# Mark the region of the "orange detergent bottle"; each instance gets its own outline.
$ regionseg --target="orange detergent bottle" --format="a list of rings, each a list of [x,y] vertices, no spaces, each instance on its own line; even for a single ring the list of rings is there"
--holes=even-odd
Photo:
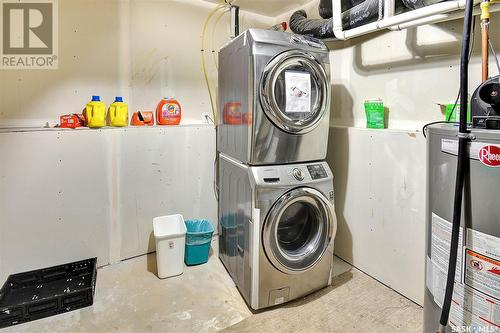
[[[176,99],[172,98],[163,98],[159,103],[156,110],[157,114],[157,125],[178,125],[181,120],[181,107],[179,103]]]

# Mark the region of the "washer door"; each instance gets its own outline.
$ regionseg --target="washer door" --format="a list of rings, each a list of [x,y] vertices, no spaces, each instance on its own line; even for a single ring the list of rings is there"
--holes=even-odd
[[[303,51],[293,50],[282,53],[271,60],[264,70],[260,84],[261,89],[260,100],[265,113],[275,126],[291,134],[304,134],[311,131],[319,124],[325,113],[329,102],[330,84],[324,68],[312,55]]]
[[[333,236],[336,225],[336,220],[332,205],[319,191],[306,187],[295,189],[283,195],[272,207],[265,220],[263,232],[263,242],[266,255],[275,267],[285,273],[291,274],[303,272],[313,267],[323,256]]]

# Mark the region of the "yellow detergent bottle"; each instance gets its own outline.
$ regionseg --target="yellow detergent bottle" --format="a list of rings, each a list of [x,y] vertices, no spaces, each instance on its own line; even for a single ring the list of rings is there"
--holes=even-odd
[[[106,108],[105,104],[101,101],[99,96],[92,96],[92,101],[86,105],[85,114],[87,124],[89,128],[100,128],[106,126]]]
[[[114,102],[110,106],[108,111],[109,125],[115,127],[124,127],[128,125],[128,105],[123,102],[123,98],[117,95]]]

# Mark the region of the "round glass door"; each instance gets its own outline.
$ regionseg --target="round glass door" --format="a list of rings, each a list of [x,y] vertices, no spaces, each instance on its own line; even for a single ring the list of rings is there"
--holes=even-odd
[[[274,124],[281,129],[292,134],[304,134],[312,130],[318,125],[327,109],[329,101],[329,84],[328,77],[322,65],[311,55],[303,51],[294,50],[283,53],[274,58],[266,67],[261,78],[261,89],[260,100],[265,113]]]
[[[327,248],[332,237],[335,222],[334,218],[333,207],[321,193],[313,189],[307,188],[300,188],[291,191],[282,196],[273,206],[268,215],[265,222],[263,236],[264,247],[266,254],[275,267],[286,273],[293,273],[302,272],[311,268],[320,260]]]

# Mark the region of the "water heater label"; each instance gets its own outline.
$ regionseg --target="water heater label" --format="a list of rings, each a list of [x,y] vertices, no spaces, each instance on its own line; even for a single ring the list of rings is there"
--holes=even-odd
[[[468,228],[467,231],[467,247],[475,251],[483,254],[490,257],[496,258],[500,258],[500,238],[490,235]]]
[[[500,239],[469,228],[466,232],[466,244],[463,244],[462,229],[459,238],[459,249],[456,275],[451,307],[449,322],[456,332],[465,332],[475,327],[482,330],[470,332],[496,332],[500,330]],[[441,307],[444,299],[452,223],[432,213],[432,232],[430,257],[427,257],[426,286],[434,297],[434,301]]]
[[[488,146],[484,146],[479,149],[478,156],[479,160],[485,165],[489,167],[500,167],[500,148],[499,146],[491,145],[486,145]]]
[[[450,249],[452,224],[438,215],[433,213],[431,226],[432,230],[431,247],[430,255],[427,259],[426,283],[427,287],[434,297],[434,300],[440,307],[443,302],[446,284],[446,279],[448,267],[448,262]],[[462,268],[463,228],[461,228],[459,235],[459,249],[457,257],[457,265],[455,277],[455,282],[461,283]]]
[[[475,290],[482,292],[486,295],[496,299],[498,301],[500,301],[500,261],[494,259],[483,255],[469,249],[467,249],[465,253],[465,284]]]
[[[456,283],[454,287],[454,291],[451,306],[449,320],[450,325],[459,331],[465,332],[468,330],[459,330],[465,327],[465,329],[473,327],[481,328],[481,330],[471,331],[469,332],[498,332],[500,317],[500,306],[498,302],[483,296],[466,286]]]
[[[469,145],[469,156],[471,159],[478,160],[483,164],[489,167],[500,167],[500,146],[487,143],[483,142],[470,142]],[[442,152],[451,154],[456,155],[458,154],[458,140],[448,139],[442,139],[441,144],[441,148]]]
[[[448,266],[451,238],[452,224],[434,213],[432,215],[432,223],[431,254],[430,259],[438,269],[447,272]],[[463,244],[463,228],[460,228],[459,239],[459,249],[457,257],[456,280],[460,281],[462,270],[462,251],[461,251]]]

